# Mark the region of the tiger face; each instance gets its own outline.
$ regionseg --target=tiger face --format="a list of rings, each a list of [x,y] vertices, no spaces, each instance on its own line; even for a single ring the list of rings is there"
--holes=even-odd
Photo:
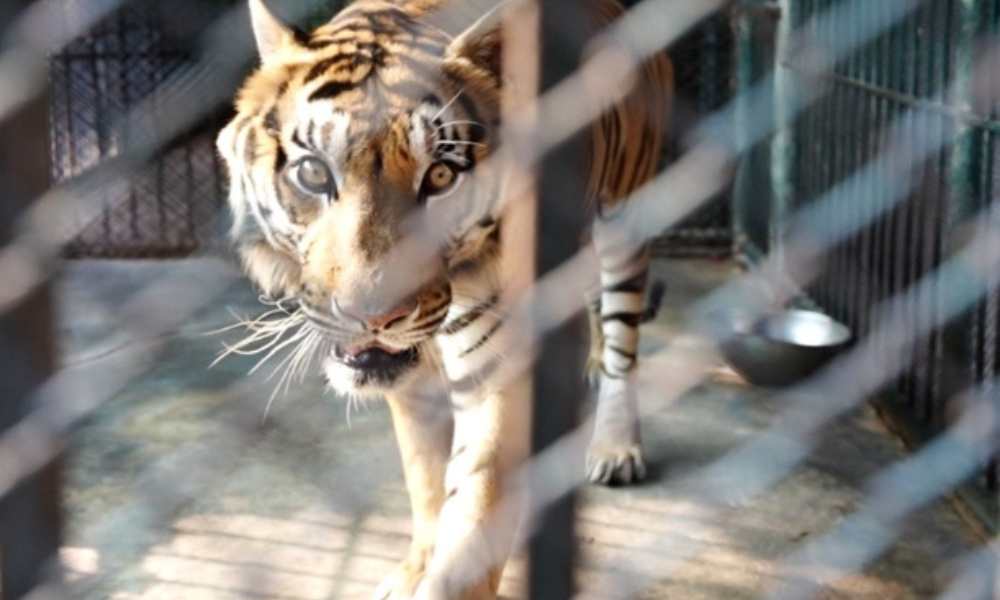
[[[236,103],[236,116],[219,135],[218,146],[230,174],[230,206],[234,219],[233,236],[246,273],[267,296],[293,304],[305,317],[305,325],[329,343],[316,346],[329,349],[323,359],[328,381],[340,392],[353,395],[379,394],[404,384],[420,363],[452,304],[452,275],[479,267],[497,253],[499,217],[494,213],[502,175],[488,160],[497,143],[499,116],[499,31],[480,20],[455,37],[424,19],[429,2],[418,8],[361,0],[309,35],[292,30],[273,17],[259,0],[251,1],[251,14],[262,64],[243,86]],[[430,224],[442,231],[430,246],[409,254],[406,243]]]

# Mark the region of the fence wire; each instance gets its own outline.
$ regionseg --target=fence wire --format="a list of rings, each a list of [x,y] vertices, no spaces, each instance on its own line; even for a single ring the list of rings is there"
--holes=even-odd
[[[579,69],[504,121],[503,141],[486,166],[529,172],[622,95],[641,60],[664,48],[706,19],[771,21],[777,38],[775,61],[726,102],[715,101],[671,163],[609,220],[604,244],[628,255],[710,202],[729,186],[736,163],[764,166],[772,178],[764,238],[758,232],[752,268],[698,301],[685,316],[690,331],[721,345],[737,332],[718,328],[719,311],[738,309],[753,320],[791,302],[803,301],[803,290],[842,293],[830,283],[850,278],[850,252],[860,254],[875,270],[900,259],[891,243],[863,235],[894,217],[914,192],[933,194],[919,174],[939,156],[966,143],[967,129],[943,126],[926,110],[963,99],[953,118],[967,127],[995,128],[997,44],[993,39],[1000,8],[992,1],[963,2],[992,24],[964,40],[978,48],[964,65],[953,64],[940,47],[913,61],[935,80],[930,89],[909,91],[926,99],[898,111],[872,105],[880,119],[853,122],[841,113],[842,132],[819,132],[839,106],[841,79],[863,74],[894,78],[864,52],[887,53],[910,32],[930,45],[951,43],[944,24],[957,5],[936,0],[832,1],[801,3],[644,0],[592,42]],[[994,319],[1000,259],[1000,226],[989,195],[971,209],[949,217],[947,227],[966,233],[955,247],[924,250],[922,267],[886,273],[899,283],[849,300],[866,304],[855,345],[810,379],[775,395],[782,409],[764,432],[694,472],[660,477],[653,483],[700,508],[684,525],[684,535],[640,534],[641,552],[623,551],[601,580],[576,590],[577,597],[646,597],[655,581],[628,570],[638,555],[657,553],[673,561],[655,577],[666,579],[704,548],[691,543],[691,530],[715,530],[724,516],[777,485],[808,460],[826,426],[926,362],[918,350],[951,324],[971,314],[985,327]],[[142,172],[168,144],[228,101],[252,58],[248,26],[241,3],[221,10],[198,36],[198,59],[167,74],[146,99],[128,104],[118,126],[98,136],[99,159],[79,167],[55,165],[63,180],[25,208],[0,256],[0,311],[9,314],[58,273],[60,254],[120,196],[107,191]],[[995,458],[1000,440],[1000,409],[991,359],[986,358],[968,385],[947,394],[959,408],[928,443],[870,478],[858,509],[824,534],[800,544],[778,562],[786,581],[766,591],[773,599],[813,598],[831,581],[862,571],[895,541],[908,515],[978,477],[993,478],[989,493],[996,494]],[[14,498],[31,478],[58,459],[79,427],[173,349],[170,335],[215,301],[237,278],[236,270],[215,263],[197,280],[181,269],[140,288],[126,305],[112,306],[119,330],[102,344],[113,357],[65,367],[17,403],[24,408],[9,422],[0,423],[0,499]],[[181,448],[138,474],[126,504],[92,524],[92,538],[121,557],[143,557],[154,543],[151,532],[169,527],[181,509],[210,493],[267,434],[253,408],[268,405],[282,368],[297,359],[292,348],[275,365],[234,382],[219,395],[243,403],[203,442]],[[483,559],[482,546],[511,537],[518,550],[547,524],[546,511],[583,486],[586,473],[566,468],[581,462],[594,421],[587,417],[523,465],[505,485],[503,498],[468,539],[455,539],[452,560],[433,563],[420,590],[426,597],[449,598],[499,565]],[[40,0],[26,5],[5,32],[0,64],[0,121],[43,95],[48,57],[118,9],[122,3]],[[597,279],[597,260],[587,248],[542,277],[531,287],[497,304],[511,324],[501,375],[512,385],[530,375],[546,336],[578,315]],[[637,377],[645,415],[660,414],[708,376],[718,357],[666,339],[654,355],[644,356]],[[457,217],[430,213],[413,218],[413,234],[396,249],[386,293],[405,297],[418,287],[419,265],[431,260]],[[949,599],[997,597],[995,541],[966,557],[938,597]],[[39,582],[32,599],[104,593],[117,583],[113,566],[81,585],[64,584],[57,564],[50,580]],[[330,505],[357,523],[375,510],[378,490],[335,485],[325,491]],[[825,140],[872,140],[870,154],[849,158],[835,145],[821,152],[808,144],[812,135]],[[241,588],[249,595],[282,595],[280,578],[261,568]],[[329,483],[350,479],[359,466],[344,459],[329,469]],[[796,152],[799,170],[817,178],[794,187],[787,154]],[[514,205],[533,195],[527,179],[503,198]],[[0,531],[0,561],[17,551],[19,541]],[[200,228],[222,204],[211,192],[212,208],[187,220]],[[288,3],[292,19],[304,19],[315,7]],[[446,403],[431,421],[445,423],[451,416]],[[736,205],[734,218],[754,212],[754,205]],[[965,109],[985,106],[988,116],[970,117]],[[279,414],[277,428],[303,424]],[[433,17],[443,23],[454,16],[447,7]],[[985,158],[992,161],[992,141],[981,141]],[[84,231],[99,242],[111,229]],[[753,161],[762,148],[770,148],[767,162]],[[349,524],[348,548],[361,534]],[[427,390],[428,398],[447,395],[444,388]],[[105,159],[104,143],[114,146],[113,158]],[[934,211],[918,215],[926,220],[944,216]],[[134,188],[128,203],[143,202]],[[569,169],[546,176],[573,177]],[[129,352],[113,352],[126,339]],[[12,576],[0,565],[0,581]],[[545,229],[540,236],[567,235]],[[980,345],[996,344],[987,334]]]

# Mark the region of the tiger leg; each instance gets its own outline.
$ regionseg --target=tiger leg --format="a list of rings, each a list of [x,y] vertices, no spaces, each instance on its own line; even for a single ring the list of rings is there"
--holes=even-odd
[[[594,241],[599,261],[601,289],[600,297],[601,367],[594,430],[587,454],[587,474],[590,481],[596,483],[629,483],[642,479],[646,471],[640,444],[636,374],[639,338],[639,324],[644,312],[645,294],[650,256],[648,247],[615,238],[614,230],[608,227],[609,222],[599,217],[594,225]]]
[[[412,511],[413,533],[409,554],[402,564],[379,585],[373,597],[376,600],[398,600],[411,598],[425,573],[434,549],[439,511],[444,501],[444,480],[451,442],[453,428],[450,411],[445,398],[423,396],[416,394],[400,394],[387,397],[399,448]]]
[[[510,553],[517,524],[520,491],[512,486],[511,476],[527,457],[527,432],[522,421],[530,394],[529,383],[521,380],[500,391],[487,393],[474,400],[456,400],[455,447],[446,474],[446,499],[440,514],[434,555],[425,578],[418,590],[416,600],[495,600],[505,564]]]
[[[429,570],[417,593],[417,600],[494,600],[517,526],[520,490],[512,476],[528,457],[530,438],[530,378],[516,375],[519,363],[515,358],[517,329],[497,309],[485,310],[479,307],[462,307],[455,304],[438,336],[441,362],[452,389],[451,400],[455,426],[453,448],[445,479],[446,498],[439,517],[436,545]],[[456,297],[492,298],[497,294],[487,275],[480,279],[473,277],[453,283]]]

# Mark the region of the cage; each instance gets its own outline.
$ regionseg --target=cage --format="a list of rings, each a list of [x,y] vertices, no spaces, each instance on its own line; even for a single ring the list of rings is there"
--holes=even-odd
[[[205,5],[194,4],[180,10],[187,18],[164,17],[165,11],[152,4],[132,3],[111,14],[99,25],[51,57],[49,75],[51,82],[49,135],[52,147],[52,180],[58,183],[76,177],[103,161],[118,155],[121,147],[129,142],[129,130],[122,117],[144,101],[155,107],[162,99],[164,83],[177,71],[197,61],[197,49],[191,44],[201,30],[219,17],[221,8],[235,4],[230,0],[221,0]],[[78,225],[78,232],[64,250],[69,258],[119,258],[182,257],[223,243],[218,216],[225,197],[224,182],[213,141],[230,113],[223,103],[210,116],[177,137],[139,174],[105,187],[105,207],[98,216]],[[716,15],[676,43],[670,51],[677,68],[677,109],[667,161],[677,154],[677,146],[689,132],[688,126],[722,105],[731,96],[731,29],[726,18]],[[654,245],[659,255],[728,257],[731,243],[728,195],[724,194],[660,237]],[[322,14],[334,12],[339,3],[317,2],[316,17],[304,17],[305,24],[322,21]]]
[[[817,277],[803,287],[800,302],[815,303],[866,336],[878,330],[880,303],[904,291],[960,251],[970,238],[969,224],[978,217],[993,219],[996,192],[996,95],[975,95],[983,77],[995,77],[995,70],[973,71],[976,57],[997,32],[999,4],[991,0],[960,2],[945,0],[919,3],[915,10],[870,40],[836,60],[832,69],[818,76],[808,57],[797,54],[788,30],[800,28],[824,47],[844,38],[859,22],[841,21],[841,29],[817,27],[815,16],[838,9],[857,16],[889,10],[862,0],[816,0],[783,4],[790,26],[783,33],[776,28],[777,12],[755,2],[738,19],[740,89],[748,89],[755,84],[772,85],[776,107],[793,103],[804,85],[822,87],[825,95],[752,149],[742,166],[734,203],[737,254],[751,266],[767,253],[782,253],[790,214],[822,206],[816,216],[829,222],[856,220],[858,229],[828,250]],[[903,308],[910,327],[930,330],[906,351],[909,364],[877,400],[886,417],[916,446],[931,439],[952,423],[960,408],[950,404],[958,391],[978,384],[989,390],[996,372],[997,289],[990,289],[985,298],[941,327],[931,325],[942,316],[939,304],[951,292],[946,282],[922,291]],[[997,520],[997,464],[994,458],[962,492],[994,528]],[[884,153],[901,152],[901,148],[925,148],[911,175],[881,163],[881,172],[863,184],[845,187],[844,182]],[[903,192],[886,183],[894,178],[911,179]],[[775,77],[765,81],[761,65],[774,65]],[[837,194],[836,201],[819,202]]]
[[[585,382],[565,376],[582,365],[583,275],[574,270],[584,216],[560,213],[560,203],[539,203],[535,262],[541,281],[528,314],[532,344],[497,356],[543,355],[517,376],[534,387],[534,447],[541,457],[526,462],[522,480],[538,492],[527,508],[522,542],[530,565],[509,575],[539,599],[574,597],[576,584],[599,597],[813,597],[821,586],[843,597],[988,597],[995,592],[996,458],[997,413],[995,381],[1000,296],[989,273],[955,271],[953,263],[981,235],[995,235],[995,95],[983,100],[973,65],[998,32],[1000,0],[691,0],[636,1],[616,41],[640,54],[668,43],[677,69],[676,109],[664,172],[622,212],[627,242],[651,239],[658,256],[727,258],[655,265],[652,277],[667,284],[668,307],[643,332],[642,408],[652,483],[629,491],[584,488],[588,474],[568,469],[593,423],[576,415]],[[237,77],[247,66],[209,62],[239,35],[250,38],[245,9],[221,2],[160,3],[135,0],[48,57],[48,94],[27,120],[12,119],[0,92],[0,131],[23,125],[34,140],[48,125],[53,190],[35,184],[29,193],[66,201],[90,193],[86,177],[134,151],[131,112],[153,123],[177,117],[164,90],[178,72],[193,70],[210,75],[190,84],[214,105],[128,176],[100,188],[100,215],[71,224],[77,233],[66,247],[36,219],[21,219],[0,253],[0,318],[9,373],[0,424],[0,597],[64,597],[63,583],[84,597],[364,597],[408,555],[410,513],[386,411],[359,416],[354,428],[322,403],[326,381],[298,379],[297,406],[272,406],[274,381],[246,356],[204,375],[220,343],[201,330],[229,325],[226,302],[257,315],[242,321],[268,358],[296,361],[310,352],[277,354],[310,330],[266,321],[291,306],[236,282],[237,269],[196,261],[54,261],[56,252],[72,258],[164,258],[209,253],[219,241],[224,188],[213,142]],[[739,284],[764,282],[773,304],[818,307],[851,326],[859,340],[824,371],[788,390],[755,389],[718,361],[716,334],[699,319],[717,301],[755,312]],[[546,94],[574,75],[591,51],[572,0],[541,3],[540,58]],[[559,179],[578,155],[556,146],[535,190],[543,197],[557,198],[584,178]],[[834,398],[837,382],[881,381],[873,402],[886,422],[911,445],[905,454],[871,409],[869,393]],[[64,316],[56,333],[46,277],[62,272]],[[0,137],[0,170],[17,172],[20,137]],[[54,337],[91,351],[56,370]],[[657,317],[647,312],[601,314],[601,321],[628,323]],[[60,548],[63,504],[74,536],[81,548]],[[114,334],[92,346],[89,328],[98,322]],[[974,258],[1000,272],[1000,250]],[[19,203],[24,195],[10,177],[0,180]],[[249,40],[231,54],[256,61]],[[636,293],[632,276],[608,293]],[[961,483],[961,503],[939,501]],[[454,552],[458,564],[490,552]],[[502,316],[469,351],[504,326]],[[43,11],[59,2],[22,1]],[[613,44],[595,55],[620,59]],[[502,313],[488,299],[479,314]],[[0,53],[0,82],[10,75]],[[445,463],[468,451],[458,444]],[[493,463],[473,462],[474,476]]]
[[[162,85],[177,72],[194,61],[196,53],[190,41],[219,16],[219,8],[211,3],[178,5],[174,18],[164,18],[165,11],[153,4],[134,3],[116,11],[83,36],[74,40],[50,58],[50,132],[52,181],[59,183],[82,175],[103,162],[117,156],[136,136],[125,116],[142,104],[151,107],[151,119],[156,119],[165,102]],[[86,222],[74,224],[76,234],[64,251],[68,257],[136,258],[183,256],[216,242],[220,228],[217,219],[224,200],[224,186],[213,137],[228,113],[224,105],[214,110],[215,114],[178,135],[142,172],[103,187],[104,207],[96,218],[85,216]]]

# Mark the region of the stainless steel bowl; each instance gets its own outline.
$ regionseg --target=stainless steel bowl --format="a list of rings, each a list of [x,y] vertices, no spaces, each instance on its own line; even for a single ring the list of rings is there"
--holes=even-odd
[[[756,318],[746,312],[731,310],[715,312],[710,319],[712,327],[722,341],[720,348],[724,357],[734,369],[755,385],[778,387],[792,385],[810,376],[827,363],[849,344],[852,336],[848,327],[820,312],[806,310],[790,309]]]

